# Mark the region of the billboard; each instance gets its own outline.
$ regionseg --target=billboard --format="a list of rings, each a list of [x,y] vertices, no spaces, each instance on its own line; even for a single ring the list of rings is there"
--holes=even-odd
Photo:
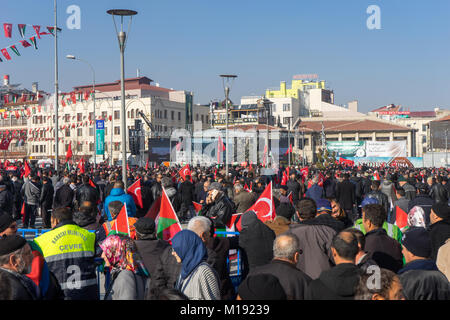
[[[406,157],[406,139],[401,141],[333,141],[327,142],[327,150],[336,152],[336,155],[342,157]]]
[[[170,139],[168,138],[150,138],[149,140],[148,138],[149,152],[149,156],[148,160],[152,162],[156,162],[159,163],[167,161],[170,161]]]
[[[345,159],[354,161],[355,166],[364,165],[372,167],[386,166],[395,167],[419,168],[423,167],[423,157],[350,157]]]
[[[430,122],[430,129],[432,144],[428,147],[435,149],[446,149],[446,131],[450,131],[450,121],[434,121]],[[448,132],[447,132],[448,135],[450,133]],[[448,140],[447,143],[449,143]]]
[[[336,152],[337,156],[346,157],[361,157],[365,155],[365,145],[364,141],[330,141],[332,142],[327,142],[327,149],[332,152]]]
[[[104,130],[104,120],[96,120],[96,155],[103,155],[105,151],[105,143],[104,139],[105,135]]]

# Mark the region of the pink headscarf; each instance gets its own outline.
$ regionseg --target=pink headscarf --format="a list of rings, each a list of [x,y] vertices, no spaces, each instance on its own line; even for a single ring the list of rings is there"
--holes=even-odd
[[[132,239],[123,239],[116,235],[112,235],[108,237],[99,245],[105,254],[106,257],[111,266],[118,269],[134,271],[136,270],[136,266],[133,259],[134,246]]]

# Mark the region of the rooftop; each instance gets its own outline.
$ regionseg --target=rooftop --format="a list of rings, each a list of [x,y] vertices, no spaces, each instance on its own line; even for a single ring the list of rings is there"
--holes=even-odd
[[[152,85],[153,80],[147,77],[139,77],[135,78],[131,78],[125,79],[125,90],[134,90],[138,89],[165,92],[170,92],[174,90]],[[121,91],[121,81],[117,79],[117,81],[109,83],[105,83],[95,84],[95,89],[102,92]],[[92,89],[92,84],[88,84],[90,85],[86,85],[78,86],[74,87],[75,91],[81,91],[83,92]]]
[[[382,121],[372,120],[368,119],[346,120],[335,120],[315,121],[303,120],[303,118],[299,128],[303,128],[307,131],[316,132],[321,132],[323,123],[325,133],[326,132],[353,132],[355,131],[359,132],[394,131],[411,131],[411,128]]]

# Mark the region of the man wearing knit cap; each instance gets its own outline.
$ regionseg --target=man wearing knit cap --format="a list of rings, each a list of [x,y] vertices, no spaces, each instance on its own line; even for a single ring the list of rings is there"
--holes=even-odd
[[[248,275],[240,285],[238,289],[238,293],[237,300],[286,300],[286,295],[279,281],[275,276],[267,274],[259,274],[255,275]]]
[[[17,224],[13,218],[8,214],[4,214],[0,215],[0,237],[4,235],[10,236],[16,234],[17,230]]]
[[[430,220],[431,224],[429,228],[431,239],[431,249],[432,247],[431,258],[436,261],[439,248],[445,243],[450,236],[450,208],[447,204],[439,202],[440,203],[435,203],[432,207],[430,215]]]
[[[16,300],[38,300],[40,297],[39,290],[32,280],[25,276],[31,269],[32,258],[33,258],[30,246],[29,246],[24,238],[18,235],[13,235],[9,236],[2,236],[0,239],[0,273],[2,277],[7,278],[10,284],[11,295],[7,299]]]
[[[398,272],[405,296],[409,300],[446,300],[450,299],[450,284],[446,277],[438,269],[434,261],[429,259],[432,249],[430,236],[428,232],[425,228],[418,227],[410,229],[404,234],[402,242],[403,252],[406,263],[402,269]]]

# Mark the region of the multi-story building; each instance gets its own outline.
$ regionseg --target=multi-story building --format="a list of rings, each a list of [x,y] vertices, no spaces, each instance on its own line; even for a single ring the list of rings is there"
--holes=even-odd
[[[47,95],[45,92],[38,92],[38,83],[34,82],[31,91],[23,87],[19,84],[11,84],[9,75],[5,75],[3,79],[3,83],[0,87],[0,139],[8,137],[12,139],[8,148],[5,152],[5,158],[11,161],[22,161],[28,156],[27,151],[30,141],[37,138],[30,129],[29,123],[36,113],[40,112],[41,108],[41,104]]]
[[[94,131],[95,120],[105,120],[105,156],[98,156],[97,162],[112,158],[114,162],[122,159],[121,148],[121,143],[127,143],[127,151],[129,151],[128,141],[122,141],[121,130],[121,100],[120,81],[95,85],[95,97],[96,109],[94,118],[94,104],[92,92],[92,85],[77,86],[72,93],[61,94],[61,100],[59,104],[59,158],[63,161],[70,143],[75,160],[83,157],[90,160],[94,153]],[[136,119],[142,119],[141,113],[151,122],[153,129],[149,128],[143,120],[141,135],[147,138],[152,137],[169,137],[172,131],[180,128],[189,129],[195,118],[195,112],[198,108],[194,107],[192,92],[164,88],[152,84],[153,80],[146,77],[125,79],[126,128],[128,137],[128,129],[134,129]],[[54,158],[55,154],[54,132],[55,120],[54,111],[52,105],[44,109],[42,115],[44,122],[29,124],[45,132],[42,140],[33,142],[28,150],[31,156],[38,159]],[[147,140],[143,148],[147,150]],[[204,122],[208,123],[208,119],[204,118]]]
[[[421,157],[430,149],[429,134],[429,127],[431,122],[450,114],[450,110],[445,110],[436,108],[432,111],[413,111],[407,110],[403,107],[392,104],[390,105],[381,107],[371,111],[367,114],[383,120],[389,121],[408,127],[415,129],[416,135],[415,139],[416,145],[416,156]]]

